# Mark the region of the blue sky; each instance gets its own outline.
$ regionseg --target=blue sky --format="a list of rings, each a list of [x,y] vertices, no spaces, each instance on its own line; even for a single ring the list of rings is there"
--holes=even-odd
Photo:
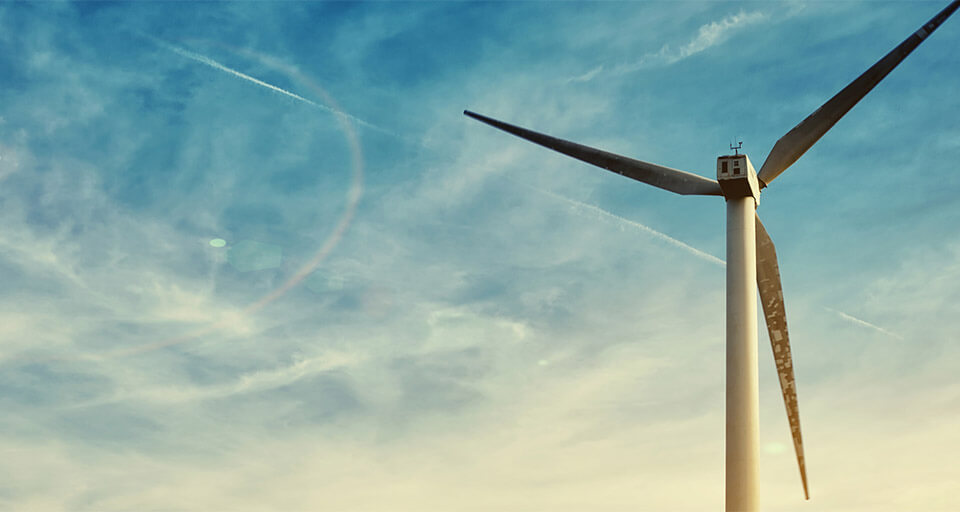
[[[676,196],[554,154],[461,116],[466,108],[550,134],[707,176],[735,136],[758,167],[778,138],[926,21],[947,2],[849,2],[205,3],[11,3],[0,5],[0,221],[0,468],[0,508],[7,510],[604,510],[700,511],[722,506],[724,209],[721,199]],[[960,20],[950,19],[763,194],[758,212],[779,249],[813,501],[804,503],[768,341],[761,333],[761,498],[765,510],[957,510],[959,471],[948,451],[960,441],[960,253],[957,163],[960,159]]]

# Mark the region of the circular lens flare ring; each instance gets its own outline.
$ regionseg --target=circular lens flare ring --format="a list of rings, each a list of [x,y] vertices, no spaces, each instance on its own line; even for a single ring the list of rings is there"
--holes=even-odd
[[[346,195],[346,204],[335,227],[311,258],[280,286],[240,310],[241,315],[253,314],[281,297],[300,284],[323,262],[342,239],[352,222],[363,194],[364,161],[361,144],[354,125],[354,117],[343,111],[329,93],[293,66],[273,57],[248,49],[233,48],[219,43],[212,43],[234,53],[256,61],[263,66],[284,74],[305,87],[321,99],[321,103],[305,100],[310,105],[331,113],[335,117],[348,145],[352,161],[352,179]],[[213,323],[178,336],[147,344],[102,353],[80,355],[81,359],[97,360],[138,354],[179,344],[214,332],[228,326],[230,319]],[[208,242],[213,247],[225,247],[226,241],[216,237]],[[239,72],[229,71],[235,75]]]

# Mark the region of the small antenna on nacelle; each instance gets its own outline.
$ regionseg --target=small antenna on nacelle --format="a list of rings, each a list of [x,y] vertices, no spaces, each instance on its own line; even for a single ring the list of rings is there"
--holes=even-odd
[[[735,156],[738,156],[739,152],[738,154],[739,149],[743,149],[742,148],[743,141],[738,141],[738,145],[736,147],[732,144],[729,145],[730,149],[735,151]]]

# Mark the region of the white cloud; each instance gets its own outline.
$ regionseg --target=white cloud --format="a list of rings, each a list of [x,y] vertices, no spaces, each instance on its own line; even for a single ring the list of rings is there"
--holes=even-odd
[[[568,78],[566,82],[588,82],[604,72],[616,75],[626,74],[652,67],[670,65],[695,55],[715,46],[720,45],[739,32],[746,28],[768,20],[769,14],[762,11],[746,12],[742,10],[735,14],[729,15],[719,20],[700,26],[695,36],[685,43],[675,47],[665,43],[658,51],[646,53],[633,62],[609,66],[600,65],[580,75]]]
[[[767,20],[769,16],[765,12],[757,11],[748,13],[741,11],[736,14],[728,16],[718,21],[711,22],[700,27],[696,36],[678,48],[673,48],[667,43],[658,51],[645,54],[634,63],[621,65],[614,68],[613,72],[620,74],[633,72],[648,67],[660,65],[670,65],[697,54],[724,42],[739,31],[751,25]]]
[[[699,53],[709,48],[722,43],[738,31],[752,25],[769,19],[766,13],[758,11],[748,13],[741,10],[738,14],[728,16],[719,21],[712,22],[700,27],[696,36],[677,50],[671,50],[666,44],[657,55],[664,60],[667,65]]]
[[[580,75],[566,79],[568,83],[585,82],[590,81],[604,70],[604,65],[600,65]]]

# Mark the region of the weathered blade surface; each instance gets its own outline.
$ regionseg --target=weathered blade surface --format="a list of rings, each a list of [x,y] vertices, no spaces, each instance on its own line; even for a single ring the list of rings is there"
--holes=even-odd
[[[777,141],[761,168],[758,175],[762,187],[769,185],[773,180],[795,162],[856,104],[868,93],[955,11],[960,7],[960,0],[954,1],[903,42]]]
[[[719,185],[715,180],[694,174],[637,160],[525,129],[465,110],[464,114],[494,127],[548,148],[596,166],[651,185],[680,194],[689,195],[722,195]]]
[[[805,497],[809,499],[807,479],[799,417],[798,405],[790,346],[780,277],[775,247],[758,216],[756,220],[757,280],[764,314],[774,356],[801,476]]]

